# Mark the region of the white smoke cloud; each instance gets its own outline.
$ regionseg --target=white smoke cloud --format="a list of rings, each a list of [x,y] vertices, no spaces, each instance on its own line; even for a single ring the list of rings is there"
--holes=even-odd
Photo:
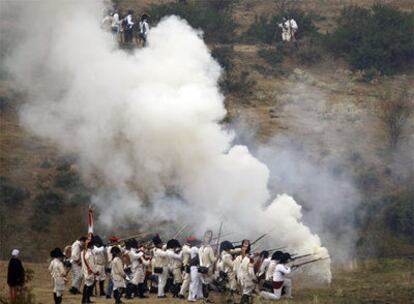
[[[173,16],[165,19],[149,32],[148,47],[134,51],[131,55],[116,49],[109,34],[99,28],[102,7],[98,1],[43,2],[26,3],[20,12],[20,22],[32,25],[24,27],[24,36],[6,62],[20,87],[28,92],[28,101],[20,112],[21,124],[39,137],[51,140],[62,152],[76,155],[85,182],[93,184],[99,189],[92,202],[100,209],[100,222],[107,226],[121,226],[124,222],[132,220],[144,223],[167,220],[191,223],[199,233],[223,220],[226,228],[240,236],[254,237],[270,231],[267,243],[285,245],[299,251],[312,251],[327,255],[327,250],[321,246],[321,240],[301,222],[302,208],[287,194],[279,195],[269,204],[269,169],[251,154],[245,145],[232,146],[233,132],[226,131],[219,123],[227,113],[217,84],[222,69],[212,58],[199,33],[182,20]],[[329,261],[317,273],[326,280],[330,280]]]

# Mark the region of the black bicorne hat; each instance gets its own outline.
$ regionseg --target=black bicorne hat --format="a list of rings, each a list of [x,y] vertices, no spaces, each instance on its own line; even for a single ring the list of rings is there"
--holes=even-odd
[[[178,240],[174,239],[172,239],[168,241],[167,244],[167,249],[174,249],[180,247],[181,247],[181,246]]]
[[[153,237],[152,242],[155,243],[153,244],[157,246],[163,243],[162,242],[162,241],[159,235],[157,234]]]
[[[220,252],[222,252],[224,250],[229,250],[234,249],[234,248],[233,244],[229,241],[226,240],[226,241],[221,242],[220,245]]]
[[[275,260],[280,260],[282,258],[283,252],[281,251],[276,251],[272,254],[272,258],[270,259]]]
[[[64,255],[61,249],[57,247],[58,248],[53,249],[50,253],[50,255],[53,259],[54,258],[64,257]]]

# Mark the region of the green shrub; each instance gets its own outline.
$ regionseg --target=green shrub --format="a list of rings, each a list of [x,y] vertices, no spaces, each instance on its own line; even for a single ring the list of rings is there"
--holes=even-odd
[[[67,190],[71,190],[81,186],[82,184],[80,180],[79,174],[75,171],[71,170],[72,171],[58,171],[55,177],[55,180],[54,185],[63,189]]]
[[[233,51],[233,47],[222,46],[224,47],[217,47],[212,50],[211,53],[214,59],[227,71],[228,71],[233,67],[231,59]]]
[[[45,214],[54,215],[59,213],[62,211],[64,202],[64,197],[62,194],[55,192],[49,191],[37,195],[34,199],[33,204],[35,212],[36,211],[41,211],[45,213]]]
[[[383,73],[394,73],[401,69],[410,65],[414,62],[414,13],[403,12],[390,6],[377,4],[368,9],[352,6],[344,8],[338,20],[338,26],[334,32],[327,37],[327,45],[329,50],[335,55],[345,57],[354,68],[359,69],[368,69],[373,68]]]
[[[297,40],[303,38],[301,37],[311,36],[317,33],[317,29],[313,22],[317,16],[311,12],[307,13],[299,9],[288,9],[284,11],[281,11],[274,15],[264,15],[256,16],[254,21],[242,36],[242,40],[249,43],[263,43],[270,44],[281,40],[281,30],[277,24],[282,23],[283,17],[290,16],[297,22],[299,29],[296,35]]]
[[[279,47],[279,49],[275,48],[262,48],[258,50],[258,56],[265,60],[267,63],[273,66],[278,64],[282,62],[283,60],[283,53]]]
[[[392,232],[406,236],[414,243],[414,193],[405,193],[399,196],[395,196],[390,200],[390,204],[385,210],[385,221],[388,226]]]
[[[18,186],[13,185],[7,178],[2,176],[1,178],[0,176],[0,201],[8,206],[13,207],[17,207],[21,205],[24,200],[30,197],[30,192],[25,189]]]
[[[194,28],[203,30],[205,40],[209,42],[228,43],[232,41],[234,37],[234,31],[236,27],[236,23],[234,21],[232,16],[228,10],[218,10],[209,5],[202,5],[203,3],[194,2],[188,3],[173,3],[166,3],[150,6],[148,13],[151,17],[151,22],[159,22],[164,17],[170,15],[176,15],[184,19]]]
[[[256,82],[249,77],[249,73],[246,71],[244,71],[239,74],[228,74],[220,83],[220,85],[224,93],[231,93],[241,95],[246,95],[251,94],[256,83]]]
[[[323,47],[320,42],[319,39],[310,39],[306,38],[301,41],[300,42],[298,48],[296,49],[295,56],[299,62],[301,64],[306,65],[310,65],[315,64],[321,61],[322,59],[323,51]]]

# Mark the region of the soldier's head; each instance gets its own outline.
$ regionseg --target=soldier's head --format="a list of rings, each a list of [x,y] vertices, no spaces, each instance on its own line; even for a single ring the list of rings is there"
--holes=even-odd
[[[287,253],[283,253],[280,259],[280,263],[283,264],[288,263],[290,259],[290,254]]]
[[[204,244],[210,244],[212,240],[213,234],[213,232],[211,230],[207,230],[204,235],[203,240]]]
[[[251,253],[250,252],[251,247],[250,240],[246,239],[244,239],[241,244],[241,248],[242,252],[246,253],[247,254]]]
[[[56,248],[54,249],[50,252],[50,256],[53,258],[57,258],[61,259],[65,256],[64,255],[61,249],[60,248]]]
[[[220,252],[225,251],[229,251],[233,249],[234,249],[234,248],[233,244],[229,241],[223,241],[222,243],[221,241],[220,248]]]
[[[281,258],[283,254],[283,252],[279,251],[275,251],[272,255],[271,259],[276,261],[280,261]]]
[[[82,236],[77,240],[81,243],[82,247],[85,247],[85,242],[86,244],[87,238],[84,236]]]
[[[260,252],[260,257],[266,259],[264,258],[268,258],[269,254],[270,253],[266,250],[262,250],[264,251]]]
[[[159,235],[157,234],[153,237],[152,241],[155,247],[160,248],[162,247],[163,243]]]
[[[113,257],[114,258],[120,255],[121,251],[119,247],[117,246],[113,246],[110,251]]]

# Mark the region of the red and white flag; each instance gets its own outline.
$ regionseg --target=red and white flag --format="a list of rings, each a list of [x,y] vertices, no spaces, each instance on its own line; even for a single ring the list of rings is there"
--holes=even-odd
[[[93,235],[93,219],[92,210],[91,206],[89,206],[88,215],[88,235],[89,239],[91,239]]]

